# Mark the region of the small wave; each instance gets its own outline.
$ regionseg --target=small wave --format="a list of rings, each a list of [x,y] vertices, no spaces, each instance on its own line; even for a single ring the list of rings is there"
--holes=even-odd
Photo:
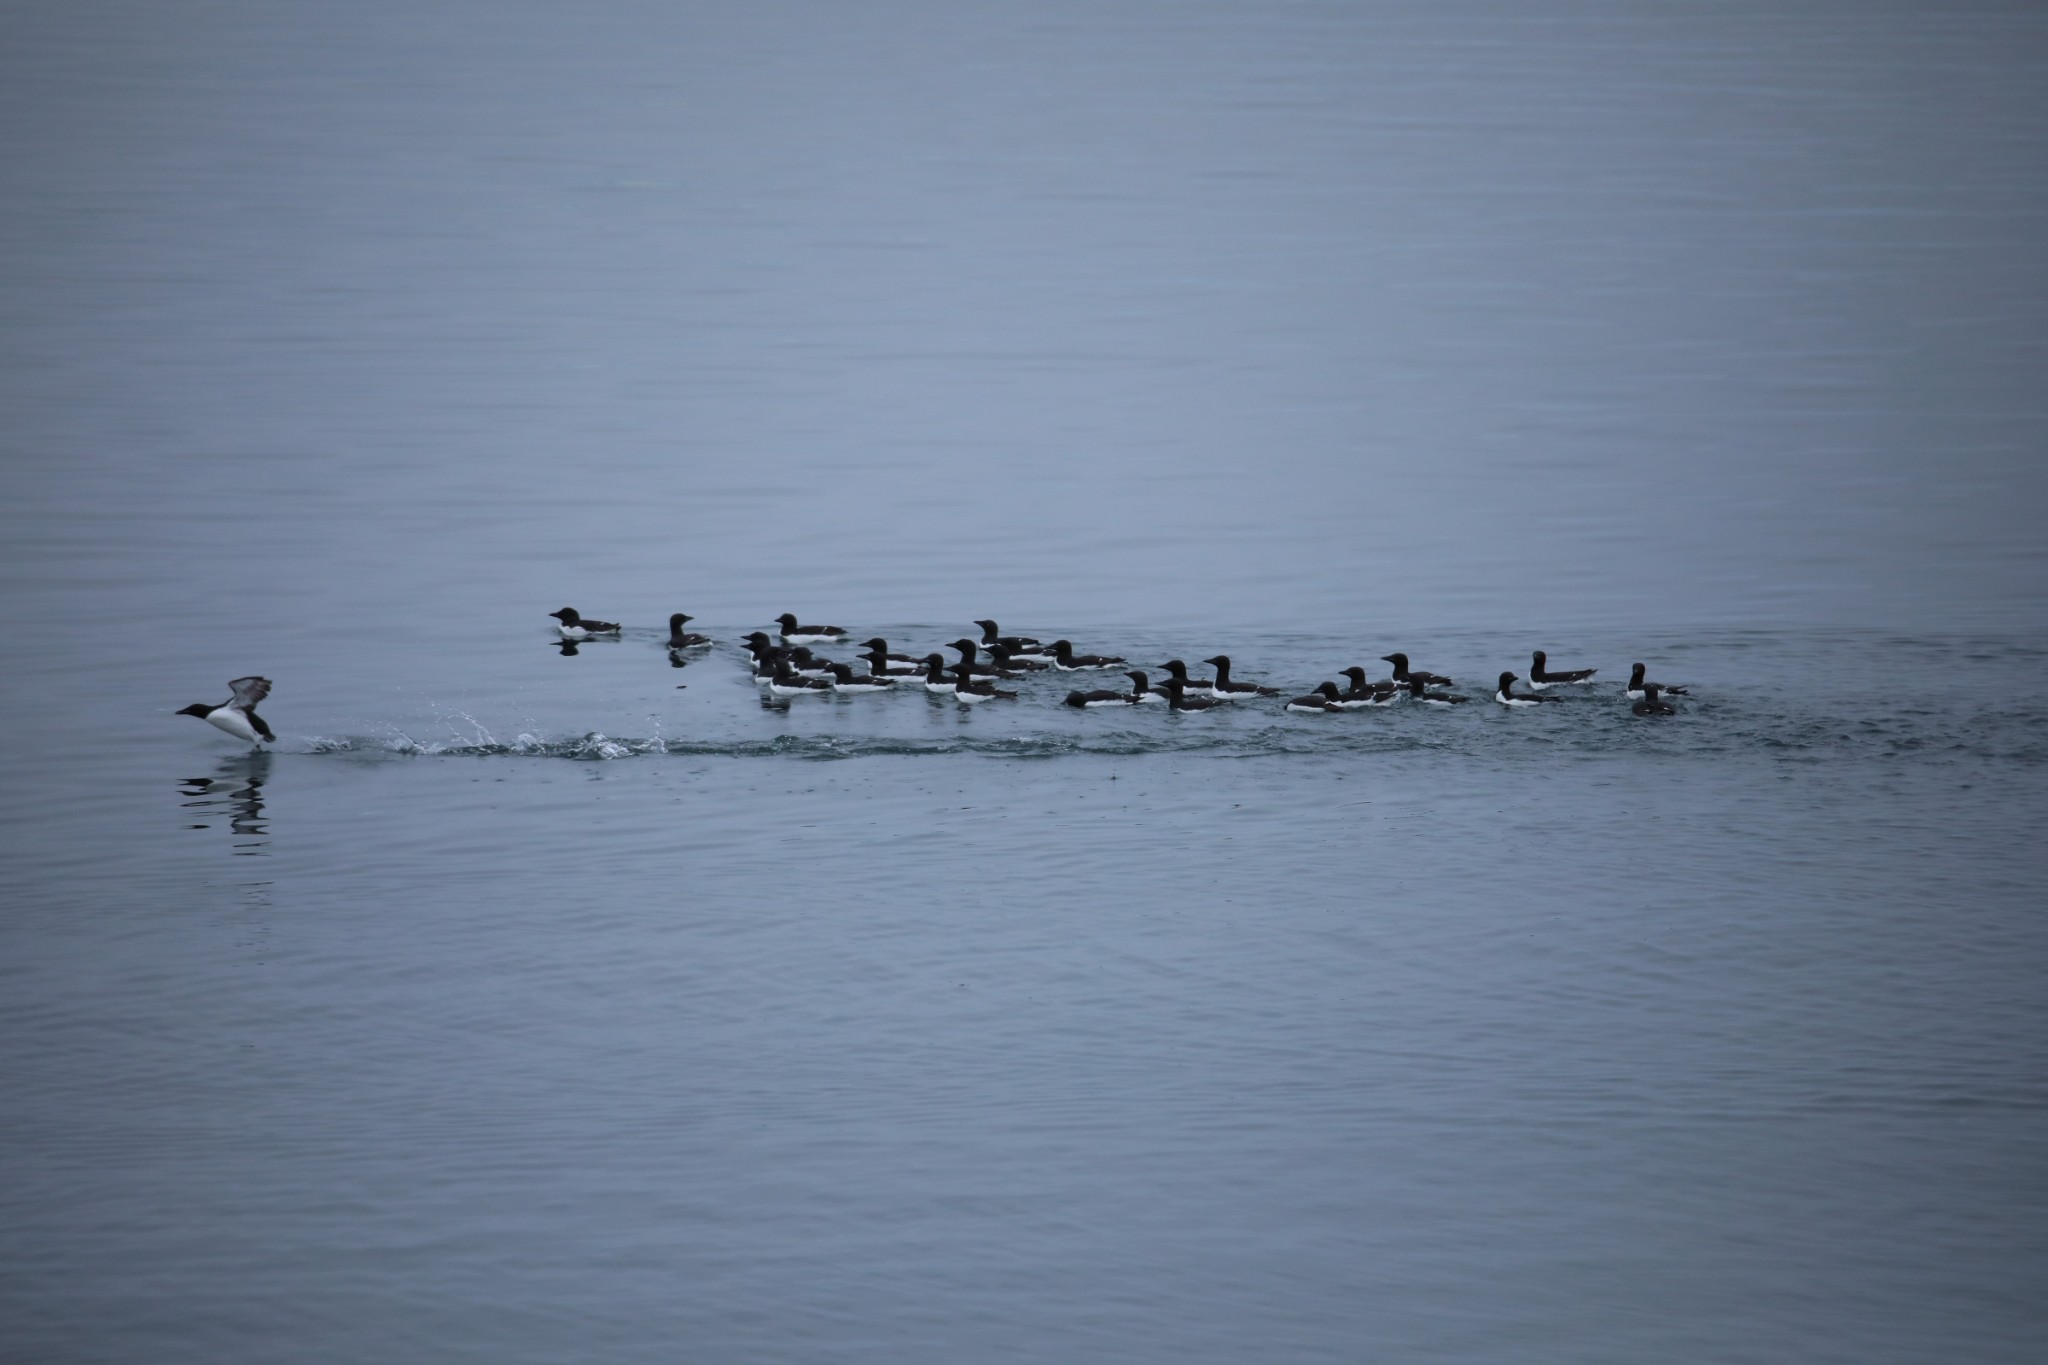
[[[400,732],[382,736],[313,737],[302,751],[316,755],[349,755],[367,759],[504,757],[607,762],[651,756],[751,759],[776,758],[824,762],[866,758],[961,756],[1013,761],[1044,761],[1070,756],[1202,755],[1219,758],[1320,757],[1369,758],[1375,755],[1425,753],[1510,760],[1622,754],[1718,758],[1749,754],[1793,765],[1876,758],[1931,764],[1997,761],[2040,764],[2048,752],[2035,734],[1988,734],[1950,727],[1917,733],[1786,719],[1773,725],[1750,716],[1730,727],[1642,722],[1622,718],[1570,728],[1491,724],[1274,725],[1248,730],[1203,730],[1197,726],[945,737],[826,735],[706,739],[612,736],[594,731],[572,736],[425,740]]]
[[[383,734],[316,737],[305,752],[377,758],[539,758],[607,762],[650,756],[833,761],[862,758],[963,756],[1012,761],[1043,761],[1069,756],[1207,755],[1219,758],[1318,757],[1359,758],[1408,752],[1531,762],[1619,754],[1712,758],[1747,755],[1795,765],[1874,759],[1925,764],[1992,762],[2040,763],[2048,759],[2048,715],[2029,709],[1955,711],[1913,708],[1882,716],[1698,699],[1669,721],[1643,722],[1619,706],[1571,705],[1548,715],[1505,715],[1475,706],[1450,714],[1409,710],[1312,720],[1272,716],[1269,721],[1238,713],[1228,725],[1164,714],[1132,715],[1118,722],[990,733],[669,736],[657,721],[648,735],[624,738],[597,731],[549,736],[524,731],[505,741],[466,712],[439,716],[448,737],[429,740],[395,727]]]
[[[387,737],[314,737],[305,751],[312,754],[355,754],[368,756],[485,758],[505,756],[578,759],[588,761],[611,761],[665,750],[661,739],[615,739],[595,731],[572,739],[546,740],[524,733],[509,743],[489,739],[473,742],[424,741],[403,734]]]

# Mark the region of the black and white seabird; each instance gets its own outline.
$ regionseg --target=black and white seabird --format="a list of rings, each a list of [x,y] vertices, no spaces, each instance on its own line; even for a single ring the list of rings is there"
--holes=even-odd
[[[1589,684],[1597,672],[1598,668],[1556,671],[1547,670],[1545,651],[1538,650],[1533,652],[1532,671],[1528,679],[1531,688],[1539,691],[1551,686],[1566,684]]]
[[[175,714],[199,717],[235,738],[254,744],[260,741],[275,741],[275,735],[253,708],[271,692],[271,680],[256,676],[247,676],[230,681],[231,699],[218,705],[191,704]]]
[[[1073,651],[1073,646],[1069,640],[1056,640],[1052,646],[1054,667],[1062,671],[1071,671],[1108,669],[1127,662],[1124,658],[1117,656],[1076,655]]]
[[[786,657],[794,672],[800,676],[815,679],[828,679],[831,675],[831,661],[818,657],[806,646],[797,646],[787,651]]]
[[[954,666],[955,684],[953,695],[958,702],[971,705],[991,700],[1015,700],[1018,696],[1017,692],[997,689],[993,681],[972,676],[971,665],[964,662]]]
[[[1206,696],[1213,695],[1213,679],[1195,679],[1188,676],[1187,664],[1178,659],[1173,659],[1160,666],[1169,676],[1168,681],[1178,680],[1181,684],[1184,694],[1190,696]],[[1162,690],[1168,685],[1165,681],[1161,683]]]
[[[1210,709],[1226,705],[1213,697],[1188,695],[1183,683],[1177,678],[1169,678],[1165,684],[1170,708],[1174,711],[1193,711]]]
[[[1683,686],[1673,686],[1645,680],[1646,667],[1643,663],[1637,662],[1632,665],[1630,678],[1625,691],[1625,696],[1631,700],[1646,700],[1646,689],[1655,688],[1665,695],[1689,695],[1688,689]]]
[[[1202,661],[1216,668],[1216,676],[1211,685],[1211,695],[1222,700],[1231,700],[1280,695],[1279,689],[1230,680],[1231,661],[1229,656],[1220,654]]]
[[[1000,644],[982,646],[997,668],[1020,672],[1044,671],[1051,667],[1049,659],[1041,657],[1020,656],[1008,647]]]
[[[864,657],[873,658],[878,653],[886,665],[890,667],[910,666],[921,671],[923,656],[912,656],[888,652],[888,642],[879,636],[863,642]],[[878,673],[883,671],[880,667],[870,670]]]
[[[894,677],[855,673],[852,665],[843,663],[828,664],[830,675],[826,680],[833,690],[840,692],[858,693],[890,690],[898,680]]]
[[[944,657],[938,653],[926,655],[925,662],[926,667],[923,682],[927,691],[940,694],[951,694],[956,688],[957,680],[947,675]]]
[[[1338,688],[1334,682],[1325,681],[1309,694],[1293,699],[1283,709],[1287,711],[1336,713],[1347,709],[1338,702]]]
[[[1398,652],[1380,657],[1392,665],[1392,681],[1406,686],[1411,680],[1420,679],[1427,687],[1450,686],[1454,679],[1425,671],[1411,670],[1407,654]]]
[[[1155,699],[1157,695],[1149,691],[1147,675],[1140,671],[1131,671],[1125,675],[1133,680],[1134,691],[1122,692],[1111,689],[1100,689],[1088,691],[1069,691],[1062,704],[1081,709],[1103,706],[1131,705]]]
[[[996,621],[988,619],[974,621],[984,631],[979,643],[984,650],[995,645],[1001,645],[1015,654],[1039,654],[1044,652],[1041,642],[1034,637],[1004,636],[999,633]]]
[[[1020,671],[1003,669],[1000,665],[982,665],[975,662],[979,649],[974,641],[963,638],[951,643],[948,647],[960,652],[962,658],[952,669],[956,672],[964,671],[974,676],[1011,678],[1022,676]]]
[[[1424,682],[1420,674],[1410,677],[1408,688],[1411,697],[1416,701],[1435,706],[1447,706],[1466,703],[1469,699],[1465,696],[1450,694],[1439,691],[1426,690]]]
[[[1167,702],[1167,696],[1163,690],[1151,686],[1146,671],[1134,670],[1124,674],[1133,680],[1132,700],[1137,704],[1150,704]]]
[[[670,616],[670,633],[667,646],[672,650],[694,648],[713,644],[712,638],[704,635],[685,631],[684,626],[694,618],[685,613],[675,613]]]
[[[1361,666],[1354,666],[1340,671],[1340,675],[1350,678],[1351,684],[1338,699],[1340,705],[1349,709],[1386,706],[1397,702],[1407,690],[1390,681],[1369,682],[1366,670]]]
[[[781,628],[781,637],[787,644],[831,643],[842,639],[848,634],[842,627],[827,625],[800,625],[796,616],[791,613],[785,613],[776,618]]]
[[[1660,685],[1654,682],[1648,682],[1643,685],[1644,696],[1632,705],[1633,715],[1644,716],[1676,715],[1676,709],[1673,705],[1660,699]]]
[[[1500,676],[1494,700],[1506,706],[1515,707],[1531,706],[1554,700],[1549,698],[1531,695],[1517,695],[1512,692],[1512,684],[1519,676],[1509,672],[1503,672]]]
[[[562,638],[570,640],[580,640],[602,635],[618,635],[621,631],[620,624],[583,618],[573,607],[565,607],[549,615],[558,621],[558,630]]]
[[[876,676],[902,679],[919,677],[926,671],[922,658],[890,654],[886,649],[884,641],[871,641],[869,650],[857,656],[868,664],[869,673]]]
[[[822,679],[800,676],[794,669],[790,660],[785,657],[776,664],[774,676],[768,681],[768,689],[774,696],[787,697],[822,694],[832,691],[832,684]]]
[[[774,676],[776,664],[790,654],[788,649],[774,645],[771,637],[764,632],[757,631],[750,634],[744,641],[752,658],[752,674],[757,681],[765,682]]]

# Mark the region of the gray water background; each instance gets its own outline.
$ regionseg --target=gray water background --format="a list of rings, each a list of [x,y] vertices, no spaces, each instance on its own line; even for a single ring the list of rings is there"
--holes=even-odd
[[[0,1355],[29,1360],[2039,1360],[2044,1349],[2043,857],[2044,321],[2048,16],[2025,6],[1118,3],[1078,6],[92,4],[13,7],[0,22],[0,570],[12,608],[0,974]],[[1220,651],[1290,692],[1401,647],[1478,693],[1535,648],[1604,669],[1597,694],[1536,713],[1072,715],[1044,681],[1008,710],[892,696],[763,709],[732,648],[671,668],[659,623],[681,609],[725,643],[787,609],[931,648],[982,616],[1152,663]],[[250,671],[277,679],[267,761],[172,712]],[[1608,686],[1637,657],[1696,694],[1670,726],[1637,725]],[[630,623],[627,640],[556,654],[543,613],[565,602]]]

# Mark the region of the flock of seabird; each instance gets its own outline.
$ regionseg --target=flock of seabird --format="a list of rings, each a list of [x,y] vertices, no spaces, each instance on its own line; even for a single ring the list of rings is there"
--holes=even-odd
[[[837,661],[816,655],[810,646],[849,644],[850,632],[839,626],[802,624],[793,613],[778,617],[776,631],[755,631],[744,639],[753,678],[774,700],[917,687],[966,705],[1018,699],[1019,694],[996,684],[1042,672],[1116,671],[1129,661],[1118,656],[1079,653],[1066,638],[1044,643],[1033,637],[1003,635],[994,619],[979,620],[980,638],[964,636],[943,647],[960,655],[950,665],[940,650],[918,655],[891,653],[886,638],[868,638],[853,661]],[[1131,689],[1069,690],[1063,704],[1081,709],[1161,703],[1174,711],[1203,711],[1238,701],[1280,697],[1281,690],[1231,677],[1231,656],[1218,654],[1199,661],[1214,670],[1213,677],[1194,678],[1184,660],[1171,659],[1157,667],[1165,675],[1156,685],[1147,670],[1125,669]],[[1391,677],[1374,682],[1362,666],[1341,670],[1348,687],[1329,680],[1281,706],[1287,712],[1332,712],[1392,706],[1404,700],[1443,708],[1466,703],[1470,698],[1443,690],[1453,685],[1452,678],[1411,667],[1407,654],[1397,651],[1381,658],[1391,666]],[[269,679],[251,676],[230,681],[231,699],[216,705],[197,703],[180,710],[252,744],[276,738],[254,709],[272,690]],[[1555,687],[1591,685],[1597,668],[1550,670],[1545,652],[1537,650],[1527,676],[1502,671],[1492,700],[1509,708],[1531,707],[1556,699],[1541,694]],[[1687,689],[1645,680],[1645,665],[1636,662],[1624,694],[1638,717],[1676,714],[1666,696],[1687,694]],[[581,641],[621,636],[619,623],[591,619],[566,606],[551,614],[566,651]],[[678,612],[670,617],[669,651],[674,662],[715,643],[710,637],[684,629],[693,617]],[[1526,681],[1531,692],[1514,692],[1517,681]]]

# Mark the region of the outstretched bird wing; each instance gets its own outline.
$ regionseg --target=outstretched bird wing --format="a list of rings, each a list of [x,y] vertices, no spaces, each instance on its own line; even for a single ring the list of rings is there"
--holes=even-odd
[[[265,677],[249,676],[232,680],[229,684],[233,703],[245,708],[252,707],[264,700],[270,693],[273,684]]]

